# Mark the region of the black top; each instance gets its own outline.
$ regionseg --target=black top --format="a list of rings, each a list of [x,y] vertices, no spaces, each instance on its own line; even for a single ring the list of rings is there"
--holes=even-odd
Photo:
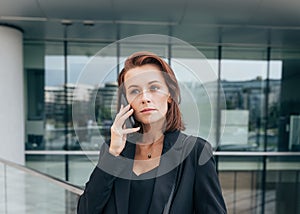
[[[129,212],[127,213],[134,214],[147,214],[149,210],[152,199],[153,192],[155,181],[155,175],[155,174],[152,173],[156,173],[157,167],[149,171],[138,176],[134,173],[132,173],[132,178],[133,178],[130,183],[130,189],[129,208]],[[154,177],[150,179],[143,179],[147,174],[148,175],[153,174],[154,176],[150,177]]]

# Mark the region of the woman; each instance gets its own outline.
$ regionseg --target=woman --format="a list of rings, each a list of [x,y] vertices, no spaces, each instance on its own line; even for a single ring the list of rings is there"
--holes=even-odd
[[[120,106],[111,129],[111,139],[109,143],[104,145],[101,150],[98,165],[94,170],[78,203],[78,214],[102,213],[106,214],[142,214],[150,213],[154,214],[167,213],[179,214],[186,213],[210,213],[214,214],[221,213],[226,213],[226,207],[222,195],[210,144],[198,137],[188,136],[182,132],[184,126],[179,108],[180,95],[179,86],[174,73],[169,65],[162,59],[153,53],[145,52],[139,52],[134,54],[127,59],[118,79],[119,90],[118,97]],[[127,122],[133,119],[132,125]]]

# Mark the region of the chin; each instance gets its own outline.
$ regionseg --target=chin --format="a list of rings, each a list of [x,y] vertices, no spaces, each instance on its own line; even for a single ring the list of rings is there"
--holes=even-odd
[[[165,118],[161,119],[161,118],[157,119],[154,119],[145,121],[141,121],[142,124],[146,126],[152,127],[153,125],[153,127],[162,126],[163,128],[163,124],[167,123],[166,122]]]

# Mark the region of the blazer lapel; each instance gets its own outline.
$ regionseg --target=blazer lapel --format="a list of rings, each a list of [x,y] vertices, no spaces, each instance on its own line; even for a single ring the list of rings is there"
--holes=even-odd
[[[157,171],[157,176],[154,187],[151,206],[150,204],[149,214],[153,214],[162,213],[166,204],[167,204],[173,186],[176,181],[177,167],[180,162],[182,143],[182,135],[179,135],[180,132],[173,132],[171,133],[167,133],[165,137],[163,149],[159,167]]]
[[[114,191],[115,193],[115,197],[116,209],[118,214],[128,214],[128,209],[130,193],[130,178],[126,179],[122,178],[117,178],[115,181],[115,187]],[[127,143],[125,148],[122,153],[122,156],[129,159],[132,159],[132,165],[135,152],[135,144]],[[132,169],[132,167],[127,167],[130,169]]]

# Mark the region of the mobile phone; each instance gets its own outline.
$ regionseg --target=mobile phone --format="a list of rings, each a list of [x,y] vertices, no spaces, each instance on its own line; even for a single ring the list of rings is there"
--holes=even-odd
[[[132,128],[134,127],[136,123],[134,118],[132,114],[130,117],[129,115],[129,118],[125,120],[126,129],[127,128]],[[124,107],[128,105],[129,104],[124,94],[121,94],[121,105],[122,103]]]

